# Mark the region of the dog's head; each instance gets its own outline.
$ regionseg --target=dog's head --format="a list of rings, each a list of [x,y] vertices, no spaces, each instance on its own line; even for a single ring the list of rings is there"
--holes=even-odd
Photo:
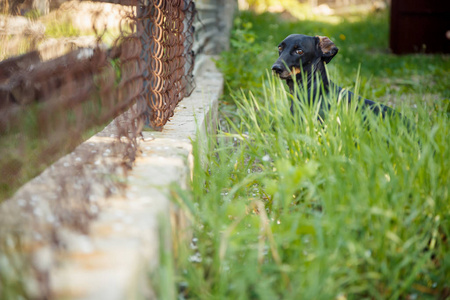
[[[305,73],[312,69],[313,65],[320,61],[327,63],[337,54],[338,49],[332,41],[328,37],[320,36],[308,36],[300,34],[291,34],[278,45],[279,53],[279,57],[272,67],[273,72],[282,79],[290,79],[294,75],[300,74],[303,69]]]

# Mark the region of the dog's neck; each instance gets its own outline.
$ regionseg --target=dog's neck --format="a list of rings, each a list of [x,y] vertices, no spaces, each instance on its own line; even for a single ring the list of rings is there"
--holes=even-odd
[[[308,99],[314,99],[317,94],[321,95],[323,91],[328,92],[330,84],[325,67],[324,62],[319,58],[311,63],[311,65],[306,68],[300,73],[295,76],[296,83],[300,91],[300,93],[306,88]],[[295,84],[292,78],[286,80],[288,86],[292,95],[294,95],[295,91]]]

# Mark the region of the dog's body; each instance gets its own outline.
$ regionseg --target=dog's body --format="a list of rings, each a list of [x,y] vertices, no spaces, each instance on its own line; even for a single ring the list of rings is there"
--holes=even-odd
[[[333,57],[337,54],[338,49],[332,41],[328,37],[316,36],[309,36],[298,34],[291,34],[278,45],[279,53],[279,57],[272,67],[273,72],[277,74],[282,79],[286,81],[292,95],[294,95],[295,85],[294,79],[300,88],[306,88],[308,99],[316,99],[316,97],[321,97],[325,93],[329,94],[333,91],[335,95],[341,95],[350,102],[355,98],[353,93],[336,85],[329,80],[325,68],[325,63],[329,63]],[[366,107],[370,108],[374,113],[383,115],[390,114],[396,114],[394,109],[367,99],[357,98]]]

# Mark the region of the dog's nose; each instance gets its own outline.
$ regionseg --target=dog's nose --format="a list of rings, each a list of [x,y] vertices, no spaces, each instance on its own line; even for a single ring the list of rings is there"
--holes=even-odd
[[[272,69],[275,73],[280,74],[283,72],[282,66],[278,64],[274,64],[272,67]]]

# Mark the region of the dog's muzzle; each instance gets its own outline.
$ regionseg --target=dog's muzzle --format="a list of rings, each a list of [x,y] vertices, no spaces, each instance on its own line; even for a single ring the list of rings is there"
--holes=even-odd
[[[286,79],[291,78],[293,74],[295,75],[300,73],[300,69],[295,67],[294,66],[292,71],[286,69],[283,65],[276,63],[272,66],[272,68],[273,74],[277,76],[282,79]]]
[[[283,73],[284,69],[281,65],[277,64],[275,64],[272,66],[272,70],[276,75],[280,76]]]

